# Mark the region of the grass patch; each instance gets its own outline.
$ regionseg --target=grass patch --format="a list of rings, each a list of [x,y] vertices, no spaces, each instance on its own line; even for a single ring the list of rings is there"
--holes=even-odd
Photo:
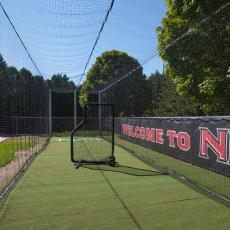
[[[13,160],[15,156],[15,152],[18,151],[25,150],[31,147],[32,143],[28,142],[19,141],[11,140],[5,140],[7,141],[0,142],[0,167],[4,166],[12,160]]]

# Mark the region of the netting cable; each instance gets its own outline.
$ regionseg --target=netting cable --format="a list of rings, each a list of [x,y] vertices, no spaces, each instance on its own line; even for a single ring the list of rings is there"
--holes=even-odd
[[[0,5],[4,13],[11,25],[17,36],[25,50],[33,64],[37,70],[40,75],[41,77],[42,75],[42,74],[34,60],[31,55],[22,39],[15,27],[15,26],[11,20],[5,9],[1,3],[0,1]]]

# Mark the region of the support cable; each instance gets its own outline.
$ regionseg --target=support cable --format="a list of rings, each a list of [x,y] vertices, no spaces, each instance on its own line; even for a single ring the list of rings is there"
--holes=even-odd
[[[78,85],[80,85],[82,78],[85,74],[85,72],[91,58],[97,44],[99,40],[104,27],[108,19],[109,15],[112,10],[114,3],[115,0],[112,0],[108,10],[107,11],[105,18],[103,21],[102,25],[100,29],[97,37],[94,44],[92,49],[88,58],[82,74],[81,75],[80,79],[78,83]]]
[[[27,48],[21,37],[17,31],[13,23],[10,18],[5,9],[1,3],[0,1],[0,6],[2,9],[4,13],[11,25],[16,34],[25,50],[33,64],[40,75],[41,76],[43,76],[41,72],[35,62]]]

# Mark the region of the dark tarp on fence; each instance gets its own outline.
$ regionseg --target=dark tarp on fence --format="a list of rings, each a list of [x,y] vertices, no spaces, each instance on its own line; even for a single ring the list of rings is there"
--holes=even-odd
[[[170,156],[190,163],[197,166],[228,176],[230,176],[230,117],[216,117],[172,118],[144,118],[128,117],[126,118],[116,118],[115,133],[119,135],[123,139],[143,146]]]

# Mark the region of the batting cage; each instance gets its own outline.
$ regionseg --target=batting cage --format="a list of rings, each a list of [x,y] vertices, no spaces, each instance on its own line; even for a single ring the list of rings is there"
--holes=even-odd
[[[107,104],[87,103],[84,108],[84,117],[77,127],[72,131],[71,138],[71,159],[78,167],[82,164],[108,164],[112,166],[116,165],[115,164],[114,147],[114,108],[112,104]]]
[[[121,229],[165,229],[169,230],[212,229],[229,230],[230,220],[230,165],[230,0],[155,0],[126,0],[80,0],[74,1],[42,0],[0,0],[0,229],[52,229],[76,229],[76,223],[84,223],[78,227],[84,229],[100,229],[107,225],[110,230]]]

